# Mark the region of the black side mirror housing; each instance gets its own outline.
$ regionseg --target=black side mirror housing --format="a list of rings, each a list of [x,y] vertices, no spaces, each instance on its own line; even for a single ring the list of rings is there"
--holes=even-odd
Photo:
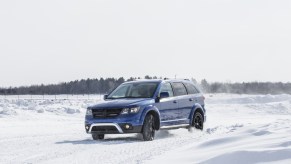
[[[105,100],[109,97],[108,96],[107,94],[103,96],[104,101]]]
[[[169,92],[161,92],[160,95],[160,99],[166,98],[170,97]]]

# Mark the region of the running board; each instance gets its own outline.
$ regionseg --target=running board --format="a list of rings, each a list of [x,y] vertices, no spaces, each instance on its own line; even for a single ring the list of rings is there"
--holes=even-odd
[[[190,125],[188,124],[183,124],[179,125],[167,126],[163,126],[159,129],[164,130],[176,129],[183,128],[189,128]]]

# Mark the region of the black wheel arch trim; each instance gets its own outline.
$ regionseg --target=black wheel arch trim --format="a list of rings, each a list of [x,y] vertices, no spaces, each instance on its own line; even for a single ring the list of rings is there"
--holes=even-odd
[[[155,120],[155,130],[159,130],[160,128],[160,114],[158,108],[152,105],[151,105],[147,107],[146,107],[143,112],[141,116],[142,125],[143,123],[144,125],[145,118],[148,114],[152,114],[154,116]]]
[[[204,118],[205,114],[203,110],[203,107],[199,104],[195,104],[192,109],[189,116],[189,121],[190,119],[189,125],[191,125],[193,121],[194,117],[193,119],[195,113],[198,112],[200,112],[201,113],[203,118],[203,122],[205,122]]]

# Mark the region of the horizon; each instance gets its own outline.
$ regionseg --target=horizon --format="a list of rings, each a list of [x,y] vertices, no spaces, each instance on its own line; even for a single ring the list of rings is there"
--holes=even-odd
[[[16,88],[25,87],[38,86],[45,85],[43,86],[54,85],[58,85],[63,83],[67,83],[76,81],[87,80],[87,79],[92,80],[96,79],[100,80],[101,78],[106,79],[112,78],[116,80],[117,80],[120,78],[124,78],[125,81],[129,80],[131,78],[143,80],[146,80],[145,76],[148,76],[152,78],[155,77],[155,76],[152,76],[146,75],[142,77],[132,77],[134,76],[128,77],[102,77],[78,79],[66,81],[63,81],[55,83],[51,83],[43,84],[45,83],[33,84],[28,85],[10,86],[0,86],[1,89]],[[218,83],[223,83],[227,84],[227,83],[231,84],[238,83],[281,83],[286,84],[291,83],[291,82],[272,81],[243,81],[239,82],[231,81],[211,81],[207,79],[197,79],[192,77],[190,78],[174,78],[162,77],[162,79],[166,78],[171,79],[187,79],[191,80],[194,79],[198,82],[196,83],[201,83],[202,80],[206,80],[209,84]],[[161,79],[160,76],[156,76],[158,78],[156,79]]]

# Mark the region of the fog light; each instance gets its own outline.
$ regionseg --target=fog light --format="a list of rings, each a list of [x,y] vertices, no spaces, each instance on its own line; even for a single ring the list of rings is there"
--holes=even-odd
[[[84,127],[87,129],[85,130],[89,130],[89,126]]]
[[[129,129],[130,127],[127,123],[125,126],[126,129]]]

